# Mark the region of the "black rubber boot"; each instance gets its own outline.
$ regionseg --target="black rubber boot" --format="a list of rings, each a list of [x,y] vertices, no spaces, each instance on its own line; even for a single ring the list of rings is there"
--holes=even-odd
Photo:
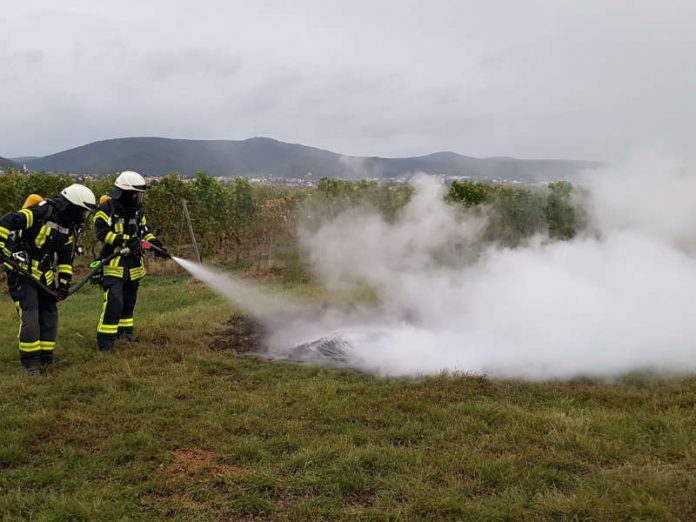
[[[115,339],[113,337],[107,338],[97,336],[97,344],[98,350],[104,352],[108,352],[114,350],[114,343]]]
[[[130,327],[120,327],[118,330],[117,338],[125,341],[131,343],[135,341],[134,328]]]
[[[52,351],[43,351],[41,355],[40,361],[42,366],[51,366],[57,368],[64,367],[70,365],[71,363],[69,360],[57,357],[56,357]]]
[[[24,354],[20,355],[22,364],[30,376],[36,376],[40,375],[40,369],[41,365],[40,356],[38,353],[32,353],[30,354]]]

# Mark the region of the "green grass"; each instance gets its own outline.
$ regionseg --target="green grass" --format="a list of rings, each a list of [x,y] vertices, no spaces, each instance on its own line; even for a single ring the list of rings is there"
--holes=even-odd
[[[637,375],[613,384],[584,381],[532,384],[453,375],[419,379],[387,379],[349,372],[249,359],[209,349],[211,339],[222,330],[231,310],[204,289],[179,276],[149,278],[142,288],[136,316],[141,342],[112,354],[99,354],[93,345],[101,298],[93,287],[63,303],[58,352],[76,363],[40,378],[26,378],[19,364],[15,347],[16,319],[8,296],[0,300],[0,511],[3,520],[337,520],[696,520],[696,379],[666,380]],[[313,286],[285,284],[281,290],[311,297],[321,292]]]

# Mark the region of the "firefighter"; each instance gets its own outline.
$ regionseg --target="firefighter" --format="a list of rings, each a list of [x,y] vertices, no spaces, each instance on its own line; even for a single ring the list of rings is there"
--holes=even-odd
[[[118,255],[105,264],[101,286],[104,292],[103,306],[97,329],[97,344],[99,351],[112,351],[116,338],[122,338],[131,342],[134,337],[134,309],[136,304],[139,281],[145,274],[141,241],[147,241],[159,248],[154,253],[161,257],[167,257],[168,253],[161,243],[148,228],[142,205],[142,196],[147,187],[145,179],[135,171],[124,171],[116,178],[114,187],[110,194],[101,198],[99,208],[94,217],[96,239],[104,244],[99,258],[105,259],[119,249],[128,247],[130,252],[127,256]]]
[[[88,216],[96,207],[95,196],[89,188],[80,184],[72,184],[63,190],[57,197],[34,203],[28,199],[23,210],[6,214],[0,218],[0,257],[8,272],[9,293],[15,303],[20,320],[19,341],[19,351],[21,363],[30,375],[38,375],[42,366],[59,362],[54,356],[58,323],[57,301],[67,298],[72,279],[74,258],[77,251],[77,238]]]

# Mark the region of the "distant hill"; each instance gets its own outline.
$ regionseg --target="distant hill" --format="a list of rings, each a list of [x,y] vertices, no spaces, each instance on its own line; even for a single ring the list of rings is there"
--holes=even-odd
[[[308,146],[286,143],[268,138],[253,138],[241,141],[221,140],[191,140],[142,137],[114,139],[96,142],[26,162],[31,170],[98,174],[130,169],[149,175],[163,175],[174,172],[189,176],[201,171],[213,176],[266,176],[290,178],[323,177],[356,179],[365,178],[399,177],[416,172],[437,174],[470,176],[474,178],[519,180],[526,182],[574,178],[583,170],[598,165],[592,162],[564,160],[522,160],[511,158],[490,158],[482,159],[464,156],[451,152],[440,152],[420,157],[392,158],[347,156]]]
[[[8,158],[12,161],[20,165],[27,162],[41,158],[38,156],[21,156],[23,157],[18,157]]]
[[[22,168],[18,164],[6,158],[2,157],[0,157],[0,170],[6,171],[10,168],[18,169]]]

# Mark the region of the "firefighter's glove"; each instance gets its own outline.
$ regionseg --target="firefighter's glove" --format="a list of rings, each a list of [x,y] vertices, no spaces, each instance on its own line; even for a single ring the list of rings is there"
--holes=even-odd
[[[130,250],[130,254],[133,255],[137,256],[141,254],[142,254],[142,246],[140,240],[137,240],[137,239],[132,241],[126,245],[129,250]]]
[[[171,256],[167,248],[163,245],[161,241],[157,239],[151,239],[150,243],[157,248],[153,249],[155,256],[163,258],[170,258]]]
[[[60,283],[58,286],[56,293],[57,293],[57,298],[56,296],[57,301],[61,301],[65,300],[68,296],[70,287],[69,283]]]

